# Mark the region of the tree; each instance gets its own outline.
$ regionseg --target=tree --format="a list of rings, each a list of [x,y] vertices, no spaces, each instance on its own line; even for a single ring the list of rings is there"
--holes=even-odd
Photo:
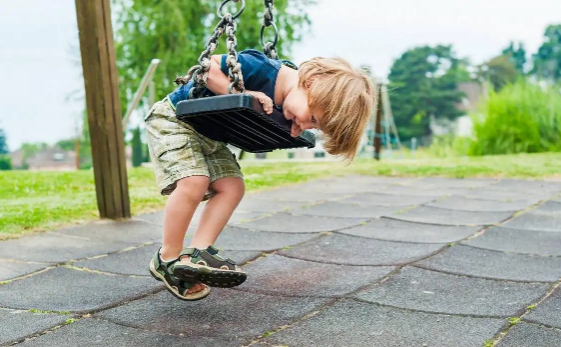
[[[502,51],[502,55],[506,56],[514,66],[518,73],[524,75],[526,70],[525,71],[525,67],[527,62],[527,54],[523,43],[521,41],[517,44],[510,42],[509,46]]]
[[[413,137],[431,136],[430,123],[431,116],[438,118],[454,119],[463,114],[456,107],[464,94],[457,89],[457,82],[469,80],[470,76],[467,70],[467,61],[456,58],[451,46],[444,46],[440,45],[435,47],[425,46],[417,47],[407,51],[393,63],[388,78],[390,82],[389,86],[392,109],[396,124],[401,137],[407,140]]]
[[[133,130],[132,147],[132,163],[133,167],[140,167],[143,161],[143,148],[141,138],[141,132],[140,127],[138,127]]]
[[[10,170],[12,169],[11,158],[9,155],[5,154],[1,155],[0,156],[0,171],[6,170]]]
[[[10,152],[8,148],[7,139],[6,135],[3,129],[0,129],[0,155],[5,154],[9,154]]]
[[[161,1],[143,0],[133,0],[124,2],[113,0],[116,14],[116,51],[120,80],[120,94],[123,114],[138,87],[150,61],[155,58],[162,60],[154,76],[156,87],[156,98],[161,99],[175,88],[173,81],[178,75],[185,75],[191,66],[196,65],[199,57],[218,20],[216,10],[220,4],[220,0],[165,0]],[[300,40],[310,20],[304,9],[316,0],[276,0],[275,5],[275,20],[279,28],[280,38],[277,47],[278,56],[289,56],[293,43]],[[262,0],[246,0],[246,9],[238,20],[237,45],[238,50],[261,47],[259,37],[264,7]],[[220,39],[216,54],[225,53],[225,37]],[[143,100],[144,106],[147,100]]]
[[[508,84],[514,83],[519,75],[519,73],[509,56],[505,55],[500,55],[493,58],[481,66],[480,66],[478,75],[480,79],[488,80],[492,85],[495,91],[499,91]]]
[[[549,79],[553,81],[557,81],[561,80],[561,24],[556,25],[551,25],[546,28],[544,35],[544,42],[539,48],[537,53],[533,57],[534,66],[532,72],[539,78]]]

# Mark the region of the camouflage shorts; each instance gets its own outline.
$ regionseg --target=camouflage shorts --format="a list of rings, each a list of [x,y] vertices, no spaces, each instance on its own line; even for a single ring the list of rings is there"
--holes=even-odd
[[[183,178],[193,176],[208,176],[211,183],[223,177],[236,177],[243,178],[240,168],[235,156],[225,144],[210,139],[196,132],[189,126],[177,120],[171,104],[167,98],[154,104],[145,119],[147,140],[151,158],[154,165],[158,187],[162,195],[169,195],[175,189],[177,181]],[[203,200],[208,200],[214,193],[209,189]]]

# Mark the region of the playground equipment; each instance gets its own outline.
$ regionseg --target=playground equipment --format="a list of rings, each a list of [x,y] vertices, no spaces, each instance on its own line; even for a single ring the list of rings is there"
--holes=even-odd
[[[226,143],[248,152],[259,153],[272,151],[276,149],[285,149],[306,147],[311,148],[315,147],[315,136],[310,131],[304,131],[299,137],[292,137],[290,133],[292,121],[286,119],[280,111],[274,110],[272,115],[265,114],[259,102],[252,95],[244,94],[243,76],[240,65],[237,61],[236,42],[235,36],[237,25],[235,21],[243,12],[245,8],[245,0],[226,0],[219,6],[218,13],[220,20],[206,46],[198,60],[199,64],[192,67],[187,74],[187,81],[193,79],[193,85],[190,90],[189,99],[178,103],[176,113],[178,119],[190,125],[198,132],[209,138]],[[231,83],[229,87],[229,94],[203,97],[203,92],[207,84],[207,78],[210,67],[210,58],[217,45],[217,41],[225,32],[227,36],[228,56],[226,61],[229,68],[229,76]],[[278,41],[278,30],[273,18],[273,0],[264,0],[265,8],[265,15],[260,35],[264,53],[271,59],[278,59],[275,46]],[[224,6],[231,1],[242,4],[240,10],[233,15],[229,13],[223,13]],[[270,42],[264,42],[264,35],[266,27],[272,27],[274,31],[274,40]],[[283,62],[287,67],[296,68],[291,63]]]

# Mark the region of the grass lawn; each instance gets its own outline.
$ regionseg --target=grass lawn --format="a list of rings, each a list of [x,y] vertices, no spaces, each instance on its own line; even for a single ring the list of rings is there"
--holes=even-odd
[[[496,177],[550,179],[561,179],[561,154],[535,154],[533,155],[515,155],[472,158],[399,160],[387,160],[379,162],[366,159],[361,159],[348,166],[340,162],[242,162],[248,192],[328,176],[351,174],[394,176],[439,176],[460,178],[477,177]],[[96,220],[98,216],[93,175],[93,171],[65,172],[49,172],[5,171],[0,173],[0,239],[5,239],[28,233],[47,230],[62,226]],[[137,168],[128,170],[132,211],[134,215],[162,209],[166,199],[159,195],[156,188],[153,171],[147,168]]]

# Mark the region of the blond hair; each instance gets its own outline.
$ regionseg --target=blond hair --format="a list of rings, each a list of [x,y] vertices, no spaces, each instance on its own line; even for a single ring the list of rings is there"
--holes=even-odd
[[[323,116],[320,121],[319,128],[325,135],[327,140],[324,144],[325,151],[333,155],[342,155],[347,159],[352,160],[357,153],[360,142],[370,118],[372,110],[377,103],[374,84],[366,72],[354,69],[346,60],[339,58],[315,58],[301,64],[299,71],[299,87],[303,87],[307,91],[309,107],[313,109],[319,109],[323,111]]]

